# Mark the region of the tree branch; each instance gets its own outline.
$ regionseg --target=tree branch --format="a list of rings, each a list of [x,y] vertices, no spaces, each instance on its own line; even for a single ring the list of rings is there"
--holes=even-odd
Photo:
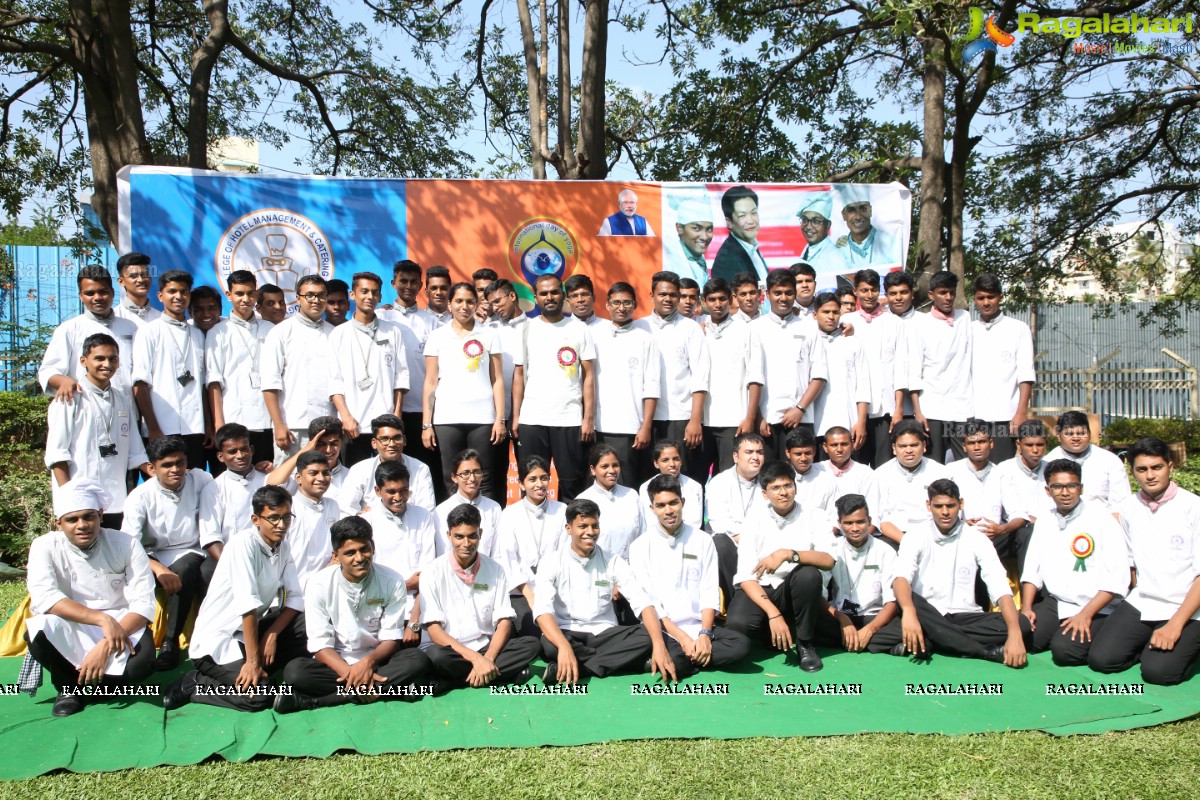
[[[921,170],[922,158],[911,156],[885,160],[862,161],[840,172],[827,176],[826,181],[831,183],[844,182],[864,172],[876,169],[891,171],[906,169],[911,170]]]

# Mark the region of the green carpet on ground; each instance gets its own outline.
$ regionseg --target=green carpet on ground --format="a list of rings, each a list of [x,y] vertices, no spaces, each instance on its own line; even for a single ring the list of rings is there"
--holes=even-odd
[[[485,690],[460,690],[438,698],[318,710],[282,717],[270,712],[246,714],[194,704],[167,714],[154,696],[91,706],[73,717],[58,720],[50,715],[54,694],[48,683],[35,698],[10,694],[0,695],[0,779],[21,779],[60,769],[82,772],[197,763],[213,755],[237,762],[260,755],[325,757],[337,751],[379,753],[485,747],[525,747],[655,738],[742,738],[760,736],[822,736],[868,732],[896,732],[960,734],[1010,730],[1040,730],[1059,735],[1100,732],[1161,724],[1200,713],[1200,679],[1175,687],[1146,686],[1143,694],[1047,696],[1047,685],[1141,685],[1137,669],[1115,677],[1053,666],[1047,653],[1032,658],[1028,667],[1018,672],[993,663],[938,657],[924,663],[885,655],[828,654],[824,671],[808,676],[782,657],[761,652],[739,672],[696,676],[683,686],[728,684],[728,695],[632,695],[633,686],[647,683],[644,676],[623,676],[591,681],[587,695],[494,695]],[[861,694],[764,696],[764,685],[861,686]],[[1000,685],[1003,694],[977,695],[913,694],[907,685]],[[0,682],[10,686],[16,680],[20,659],[0,659]],[[541,687],[537,677],[527,687]]]

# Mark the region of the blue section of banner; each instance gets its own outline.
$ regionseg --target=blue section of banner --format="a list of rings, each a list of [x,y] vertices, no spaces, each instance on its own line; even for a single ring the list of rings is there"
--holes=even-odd
[[[182,268],[195,275],[196,285],[211,284],[224,292],[229,271],[246,268],[256,273],[260,284],[274,283],[283,287],[292,306],[296,281],[306,273],[348,281],[358,271],[376,272],[390,282],[392,264],[407,256],[406,199],[404,180],[296,179],[252,176],[231,180],[229,175],[133,173],[130,177],[131,249],[149,254],[159,268]],[[385,283],[385,301],[395,294]]]

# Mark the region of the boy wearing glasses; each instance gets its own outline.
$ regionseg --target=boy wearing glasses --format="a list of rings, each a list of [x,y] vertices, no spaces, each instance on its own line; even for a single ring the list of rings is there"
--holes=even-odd
[[[252,501],[251,529],[237,534],[228,542],[213,577],[212,588],[197,616],[189,651],[195,667],[166,689],[162,703],[169,712],[193,701],[237,710],[254,711],[267,709],[272,703],[268,673],[282,669],[290,660],[306,654],[306,633],[302,614],[303,598],[296,571],[285,539],[292,523],[291,499],[282,487],[266,486],[256,491]]]
[[[1061,458],[1070,459],[1081,466],[1086,494],[1084,498],[1102,505],[1115,515],[1122,502],[1132,494],[1125,468],[1119,457],[1105,449],[1093,446],[1090,441],[1091,435],[1087,416],[1083,412],[1069,411],[1059,416],[1054,430],[1061,443],[1045,456],[1048,463]]]
[[[1045,471],[1046,492],[1055,505],[1054,512],[1042,515],[1034,526],[1021,577],[1022,613],[1033,626],[1032,652],[1051,650],[1055,664],[1062,666],[1086,665],[1091,642],[1110,613],[1128,592],[1130,575],[1123,531],[1104,506],[1083,501],[1082,469],[1070,459],[1059,459],[1048,464]]]
[[[272,422],[277,465],[308,441],[307,426],[312,419],[333,414],[334,408],[330,398],[332,350],[328,339],[334,328],[323,317],[327,302],[326,281],[318,275],[305,275],[299,281],[297,291],[299,305],[298,312],[272,328],[264,342],[262,350],[262,389],[265,403]]]

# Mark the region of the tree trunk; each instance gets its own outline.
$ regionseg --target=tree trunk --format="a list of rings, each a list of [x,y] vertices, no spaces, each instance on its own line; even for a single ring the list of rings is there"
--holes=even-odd
[[[557,75],[558,93],[557,141],[555,150],[557,158],[556,168],[560,178],[572,179],[578,177],[579,165],[575,150],[574,131],[571,121],[573,101],[572,92],[570,41],[570,0],[557,0],[558,68]]]
[[[208,169],[208,124],[211,77],[228,36],[227,0],[204,0],[204,10],[210,26],[209,33],[193,53],[189,86],[189,114],[187,122],[188,166],[194,169]]]
[[[118,210],[116,174],[122,166],[152,163],[152,157],[146,139],[140,96],[129,5],[126,0],[92,3],[87,0],[72,0],[70,4],[72,51],[80,63],[94,187],[92,206],[112,241],[117,242]]]
[[[578,144],[579,178],[602,180],[607,177],[607,160],[605,150],[605,93],[607,34],[607,23],[609,0],[589,0],[586,4],[579,116],[580,127]]]
[[[547,99],[544,92],[545,86],[539,67],[539,49],[537,44],[528,0],[517,0],[516,4],[521,30],[521,35],[526,68],[530,124],[530,162],[534,179],[546,179],[545,119]],[[543,9],[543,34],[545,29],[545,17]]]
[[[945,53],[943,40],[925,36],[921,41],[924,52],[923,91],[924,109],[919,222],[917,239],[916,274],[918,296],[922,301],[927,297],[929,274],[941,270],[943,264],[942,237],[944,215],[943,206],[946,199],[945,182]]]

